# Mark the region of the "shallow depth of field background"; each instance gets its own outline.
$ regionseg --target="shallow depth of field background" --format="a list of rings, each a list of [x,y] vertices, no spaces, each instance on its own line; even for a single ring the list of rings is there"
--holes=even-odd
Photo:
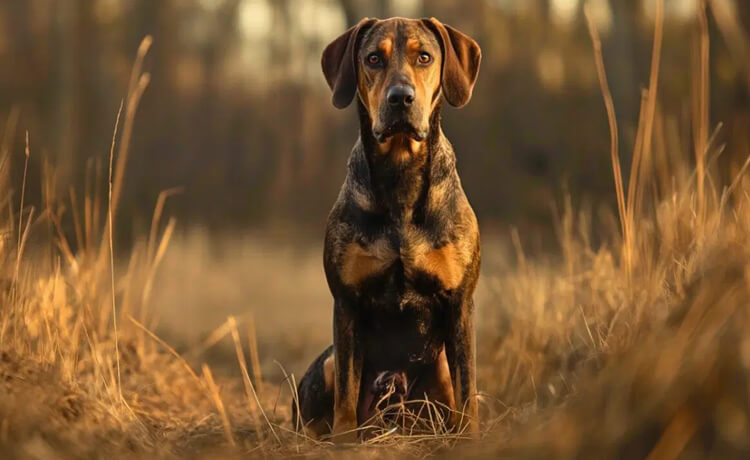
[[[52,0],[9,0],[0,7],[0,114],[21,113],[13,150],[22,153],[24,129],[30,130],[33,155],[30,194],[39,194],[37,176],[44,157],[58,168],[57,187],[63,194],[71,184],[82,184],[88,167],[104,169],[117,107],[125,91],[135,51],[144,35],[155,39],[145,65],[152,79],[139,110],[118,232],[123,243],[147,229],[157,193],[165,189],[182,186],[183,192],[168,201],[167,212],[179,219],[181,231],[204,227],[212,237],[258,230],[290,233],[288,240],[319,242],[327,212],[342,180],[347,156],[356,136],[355,110],[334,110],[319,64],[322,47],[363,16],[435,16],[474,37],[482,47],[484,57],[474,100],[464,110],[445,109],[445,131],[457,148],[463,183],[486,231],[515,227],[543,234],[553,220],[549,207],[564,189],[595,207],[613,198],[609,169],[607,125],[592,59],[591,47],[579,0],[472,0],[466,1],[376,0],[186,0],[182,1]],[[647,87],[653,25],[653,1],[592,0],[590,13],[603,38],[603,49],[620,126],[622,152],[632,152],[641,88]],[[660,84],[660,104],[678,126],[688,114],[697,0],[666,0],[664,49]],[[730,127],[748,108],[742,67],[728,50],[714,22],[710,20],[711,44],[712,120],[725,121],[728,136],[741,129]],[[739,22],[750,22],[750,8],[745,1],[721,2],[736,6]]]
[[[483,63],[471,103],[462,110],[445,107],[443,128],[456,150],[462,183],[479,219],[483,242],[482,277],[476,294],[480,358],[500,359],[494,348],[509,331],[507,312],[500,305],[521,305],[536,292],[549,303],[553,288],[542,283],[550,266],[571,259],[572,220],[591,231],[581,236],[580,257],[587,257],[619,230],[610,154],[610,136],[582,2],[578,0],[62,0],[7,0],[0,3],[0,131],[7,139],[13,197],[6,205],[15,217],[24,173],[25,134],[28,130],[30,152],[24,202],[38,205],[52,196],[66,204],[59,226],[77,252],[73,209],[84,209],[83,196],[100,196],[100,229],[106,212],[109,151],[118,107],[125,96],[136,51],[145,35],[154,39],[143,65],[151,77],[138,109],[113,233],[116,274],[128,273],[131,251],[146,245],[159,193],[169,189],[162,214],[177,221],[151,288],[146,326],[192,363],[209,362],[217,375],[239,376],[233,343],[222,339],[228,315],[235,316],[242,332],[254,327],[264,380],[283,386],[281,365],[299,378],[313,358],[331,342],[331,299],[322,270],[322,242],[326,217],[344,177],[347,157],[357,135],[356,109],[335,110],[319,66],[322,47],[362,17],[436,17],[475,38],[483,49]],[[708,16],[709,134],[721,123],[709,147],[723,146],[720,155],[709,154],[712,182],[732,182],[743,164],[750,147],[750,47],[731,32],[750,31],[750,1],[711,0],[739,30]],[[589,0],[588,13],[599,34],[620,133],[618,144],[626,184],[636,140],[643,88],[648,88],[656,2],[651,0]],[[699,0],[665,0],[654,151],[675,152],[669,161],[690,168],[696,135],[696,73],[700,67]],[[44,252],[52,228],[42,222],[29,230],[27,253]],[[677,174],[645,185],[654,209]],[[480,388],[503,388],[514,383],[501,374],[480,374]],[[544,261],[537,272],[514,273],[526,267],[527,259]],[[545,318],[550,328],[568,318]],[[654,164],[654,170],[669,171],[667,164]]]
[[[161,330],[176,343],[191,343],[220,325],[228,315],[255,314],[267,357],[285,358],[298,375],[312,356],[330,342],[330,299],[324,279],[321,258],[325,218],[344,178],[346,159],[357,134],[356,110],[335,110],[318,64],[323,46],[362,17],[435,16],[474,37],[483,49],[483,62],[473,101],[463,110],[445,109],[444,129],[456,148],[463,185],[478,216],[486,247],[479,306],[493,295],[492,269],[506,257],[501,249],[509,239],[511,228],[517,228],[530,251],[555,250],[554,221],[563,193],[570,193],[575,203],[594,209],[614,204],[607,125],[580,1],[574,0],[399,1],[291,0],[90,1],[12,0],[0,6],[0,117],[18,116],[12,178],[22,177],[24,130],[30,131],[29,203],[40,198],[42,162],[47,161],[55,166],[57,194],[66,197],[71,186],[83,195],[83,183],[94,168],[105,178],[112,128],[137,46],[146,34],[155,40],[144,67],[152,76],[138,112],[115,237],[123,251],[147,233],[156,199],[161,190],[180,187],[179,193],[168,198],[164,212],[179,222],[160,274],[154,302]],[[641,88],[647,87],[654,2],[593,0],[590,13],[603,37],[603,49],[622,134],[620,142],[625,165],[633,148]],[[689,111],[691,56],[696,0],[667,0],[659,108],[670,113],[670,129],[676,130]],[[747,134],[749,105],[741,69],[716,32],[711,43],[712,119],[722,120],[730,144],[736,132]],[[750,23],[750,5],[740,0],[737,18]]]

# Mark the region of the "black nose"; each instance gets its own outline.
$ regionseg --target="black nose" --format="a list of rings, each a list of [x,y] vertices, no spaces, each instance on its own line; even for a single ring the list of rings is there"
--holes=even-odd
[[[397,106],[408,107],[414,102],[415,92],[413,87],[405,85],[394,85],[389,88],[387,92],[387,100],[390,106]]]

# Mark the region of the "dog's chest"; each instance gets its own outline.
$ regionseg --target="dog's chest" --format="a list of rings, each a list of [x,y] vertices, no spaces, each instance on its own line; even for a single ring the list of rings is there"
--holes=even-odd
[[[457,288],[462,282],[466,266],[465,253],[456,243],[450,242],[439,244],[432,242],[421,229],[412,225],[405,225],[392,238],[381,237],[368,242],[352,242],[345,246],[341,257],[340,272],[342,282],[349,287],[357,290],[369,281],[386,276],[400,278],[408,282],[415,282],[422,278],[428,278],[436,282],[441,290],[452,290]]]

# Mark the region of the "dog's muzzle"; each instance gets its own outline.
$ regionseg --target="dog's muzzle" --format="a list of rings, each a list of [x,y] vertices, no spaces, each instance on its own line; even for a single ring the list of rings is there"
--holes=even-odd
[[[378,142],[382,143],[394,135],[399,134],[405,134],[415,140],[420,142],[426,139],[428,133],[424,130],[418,129],[413,121],[416,117],[414,104],[416,95],[414,87],[407,84],[397,84],[389,87],[385,95],[387,104],[382,107],[383,112],[381,125],[386,127],[378,131],[374,130],[373,132]]]
[[[405,134],[416,141],[420,142],[425,140],[428,132],[416,129],[411,122],[404,120],[398,120],[391,123],[382,131],[374,131],[373,134],[379,143],[383,143],[389,138],[397,134]]]

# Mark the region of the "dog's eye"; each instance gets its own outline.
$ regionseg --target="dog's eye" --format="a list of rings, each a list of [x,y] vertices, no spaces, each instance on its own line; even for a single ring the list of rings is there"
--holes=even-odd
[[[429,64],[432,60],[432,59],[431,55],[425,52],[419,54],[418,61],[419,63],[424,65]]]
[[[367,63],[374,66],[380,64],[381,60],[377,53],[370,53],[366,58]]]

